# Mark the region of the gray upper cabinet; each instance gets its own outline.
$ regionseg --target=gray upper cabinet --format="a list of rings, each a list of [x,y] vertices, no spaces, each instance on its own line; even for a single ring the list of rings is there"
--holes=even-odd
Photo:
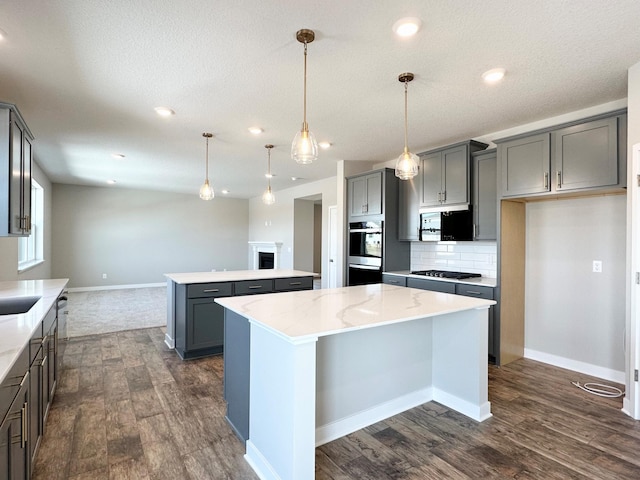
[[[0,199],[0,236],[25,236],[30,234],[31,226],[31,187],[32,145],[33,137],[21,116],[15,105],[0,103],[0,191],[2,195]]]
[[[398,240],[405,241],[419,241],[420,219],[419,209],[420,205],[420,193],[419,176],[411,179],[399,181],[399,204],[398,227]]]
[[[501,156],[502,196],[519,196],[550,191],[550,180],[549,176],[550,162],[550,133],[545,133],[507,142],[500,145],[499,150]]]
[[[492,149],[473,153],[474,175],[474,223],[475,227],[474,232],[474,240],[495,240],[497,237],[497,158],[496,149]]]
[[[558,190],[573,190],[585,188],[614,185],[618,184],[618,165],[617,135],[618,119],[614,117],[565,128],[552,133],[552,141],[555,147],[555,170],[554,187]]]
[[[500,193],[502,197],[521,197],[615,187],[624,187],[626,182],[626,114],[623,110],[611,114],[598,116],[581,122],[574,122],[565,126],[511,139],[497,140],[501,184]]]
[[[369,174],[348,179],[349,205],[349,216],[354,217],[370,215],[378,215],[382,214],[382,172],[376,172]]]
[[[471,161],[471,154],[477,151],[485,149],[488,145],[471,140],[433,151],[421,153],[420,176],[421,186],[420,207],[424,208],[467,204],[471,204],[471,180],[473,168]]]

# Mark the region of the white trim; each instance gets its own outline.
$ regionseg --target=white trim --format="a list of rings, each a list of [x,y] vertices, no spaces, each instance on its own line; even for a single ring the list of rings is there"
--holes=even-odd
[[[164,342],[167,347],[171,349],[175,349],[175,341],[173,338],[172,339],[168,333],[165,333],[165,338]]]
[[[378,405],[350,416],[316,428],[316,447],[324,444],[349,434],[368,426],[410,409],[428,402],[433,399],[432,389],[429,387],[408,394]]]
[[[281,478],[271,466],[269,462],[249,439],[246,443],[246,453],[244,458],[261,480],[280,480]]]
[[[167,287],[165,282],[160,283],[135,284],[119,285],[96,286],[88,287],[78,287],[68,288],[68,292],[71,293],[89,291],[114,290],[127,289],[147,288],[154,287]]]
[[[625,384],[625,372],[611,369],[551,354],[530,349],[524,348],[524,357],[530,359],[538,361],[562,368],[585,374],[613,382]]]
[[[433,400],[461,413],[478,422],[482,422],[493,416],[492,415],[491,410],[491,405],[489,401],[487,401],[480,405],[475,405],[468,401],[455,396],[434,387],[433,390]]]

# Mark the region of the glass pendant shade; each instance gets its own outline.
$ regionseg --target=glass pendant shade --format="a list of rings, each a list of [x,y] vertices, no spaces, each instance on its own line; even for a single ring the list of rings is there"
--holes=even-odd
[[[395,169],[395,176],[402,180],[410,180],[418,174],[418,156],[410,152],[408,146],[408,83],[414,79],[414,74],[408,72],[399,75],[398,80],[404,83],[404,148],[403,153],[397,158]]]
[[[199,197],[204,200],[212,200],[214,197],[214,191],[210,184],[208,179],[205,179],[205,181],[201,187],[200,186]]]
[[[298,164],[309,164],[318,158],[318,145],[314,135],[310,132],[305,124],[301,130],[296,135],[292,143],[291,156]]]
[[[263,193],[262,198],[262,202],[267,205],[271,205],[275,203],[275,196],[272,191],[270,186],[268,186],[267,190]]]
[[[403,180],[408,180],[414,177],[418,174],[418,163],[419,159],[417,155],[412,153],[406,149],[398,158],[396,162],[395,171],[395,176]]]

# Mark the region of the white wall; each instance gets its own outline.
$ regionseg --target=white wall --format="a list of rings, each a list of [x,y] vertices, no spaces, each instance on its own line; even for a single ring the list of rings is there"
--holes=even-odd
[[[282,249],[281,268],[285,269],[294,268],[294,204],[295,200],[318,195],[322,195],[322,260],[323,270],[328,270],[328,239],[326,234],[328,230],[328,207],[337,203],[337,181],[336,176],[321,180],[274,192],[276,197],[276,203],[268,206],[263,204],[260,197],[255,197],[249,200],[249,241],[268,241],[283,242]],[[244,243],[245,257],[249,258],[250,252],[247,242]],[[322,286],[326,288],[327,276],[322,279]],[[313,251],[309,260],[312,262]]]
[[[32,177],[44,189],[44,249],[43,253],[44,257],[44,262],[28,270],[18,273],[18,237],[0,237],[0,281],[8,281],[38,279],[51,279],[52,265],[51,259],[52,255],[52,184],[39,166],[35,160],[32,165]]]
[[[196,194],[191,195],[107,187],[103,188],[54,184],[53,193],[53,276],[70,278],[69,287],[86,287],[158,283],[165,282],[164,273],[247,269],[247,250],[248,201],[216,197],[213,201],[202,201]],[[103,273],[107,273],[107,279],[102,278]]]
[[[603,196],[528,203],[526,210],[525,340],[525,355],[578,370],[600,372],[600,376],[620,381],[624,371],[623,332],[625,323],[626,213],[626,195]],[[602,260],[602,273],[592,273],[592,260]]]

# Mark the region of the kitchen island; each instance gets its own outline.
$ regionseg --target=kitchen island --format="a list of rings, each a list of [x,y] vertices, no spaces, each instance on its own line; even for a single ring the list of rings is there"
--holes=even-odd
[[[224,315],[222,307],[214,303],[215,298],[224,297],[312,289],[315,273],[288,269],[259,269],[253,270],[208,272],[176,273],[164,274],[167,278],[167,328],[164,340],[168,347],[174,348],[182,359],[223,353],[223,319]]]
[[[488,398],[487,337],[488,309],[494,301],[381,284],[369,285],[268,295],[252,298],[242,297],[216,299],[234,323],[248,323],[250,340],[242,345],[227,345],[237,354],[244,348],[249,358],[248,421],[249,425],[245,457],[261,479],[314,479],[315,447],[426,402],[437,401],[480,422],[491,416]],[[228,383],[233,381],[225,367],[225,398]]]

